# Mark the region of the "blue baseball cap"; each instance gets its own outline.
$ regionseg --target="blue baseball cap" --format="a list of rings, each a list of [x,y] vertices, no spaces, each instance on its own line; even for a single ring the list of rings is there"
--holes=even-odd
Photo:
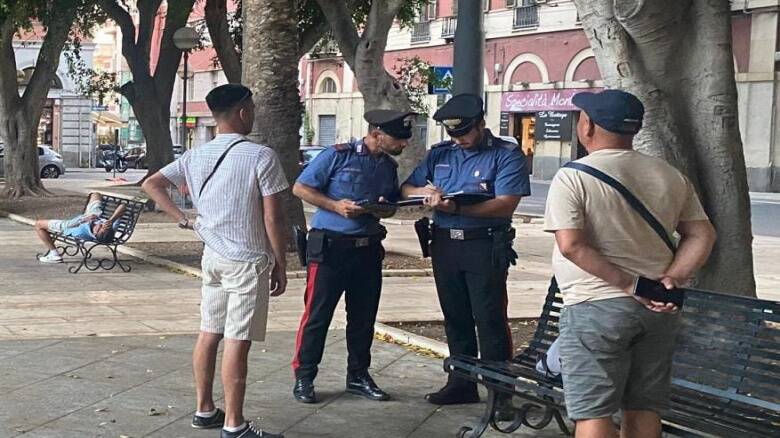
[[[595,124],[610,132],[625,135],[633,135],[641,130],[644,113],[644,107],[640,100],[633,94],[618,89],[608,89],[598,93],[584,92],[576,94],[572,99],[573,104],[584,111]]]

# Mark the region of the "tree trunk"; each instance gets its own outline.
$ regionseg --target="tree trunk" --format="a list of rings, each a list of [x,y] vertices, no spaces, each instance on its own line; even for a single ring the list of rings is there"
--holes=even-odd
[[[140,86],[135,82],[129,82],[122,86],[120,91],[127,99],[131,106],[141,128],[147,145],[146,152],[147,174],[145,178],[154,174],[173,160],[172,142],[169,123],[170,115],[169,104],[161,101],[155,93],[154,85]]]
[[[39,164],[37,149],[37,130],[40,114],[36,117],[19,108],[9,114],[3,114],[0,118],[0,134],[5,142],[4,174],[6,181],[5,187],[0,197],[13,199],[17,199],[24,196],[42,196],[48,193],[42,185],[38,168]]]
[[[230,26],[227,14],[227,0],[207,0],[204,11],[208,30],[215,50],[220,63],[227,78],[229,83],[240,83],[242,74],[241,58],[235,47],[230,32]]]
[[[718,231],[718,240],[708,262],[698,275],[696,286],[741,295],[755,296],[749,197],[745,164],[737,120],[737,97],[733,66],[730,5],[724,1],[691,0],[574,0],[607,87],[627,90],[637,95],[646,107],[644,127],[635,140],[635,149],[665,159],[685,173],[696,187],[706,211]]]
[[[273,148],[279,156],[289,184],[293,184],[299,173],[299,154],[301,119],[303,109],[298,88],[298,40],[296,11],[287,0],[244,0],[243,83],[252,89],[256,106],[255,124],[252,136],[253,140]],[[294,197],[288,189],[283,196],[290,225],[305,226],[305,218],[301,201]],[[289,234],[288,243],[294,241]]]

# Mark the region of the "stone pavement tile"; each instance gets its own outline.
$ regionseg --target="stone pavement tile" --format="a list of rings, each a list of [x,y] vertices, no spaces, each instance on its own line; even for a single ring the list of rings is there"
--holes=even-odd
[[[0,436],[7,437],[17,436],[21,431],[29,430],[93,404],[104,399],[121,390],[119,385],[94,382],[85,385],[80,380],[61,375],[12,391],[0,394]]]
[[[155,330],[138,322],[129,320],[113,321],[89,320],[91,321],[73,322],[64,322],[44,324],[5,324],[5,327],[11,331],[16,337],[35,338],[69,337],[90,336],[97,334],[104,336],[131,335],[137,335],[150,334],[155,332]]]
[[[60,340],[46,339],[48,340],[18,340],[4,341],[0,342],[0,360],[36,350],[61,342]]]
[[[8,392],[13,390],[39,382],[50,377],[50,374],[21,368],[13,368],[0,366],[0,393]]]
[[[151,385],[146,385],[130,390],[93,404],[78,411],[48,423],[44,427],[35,430],[33,436],[62,430],[73,431],[80,431],[82,436],[111,437],[127,436],[132,437],[140,437],[159,429],[182,416],[188,416],[191,412],[190,404],[191,396],[168,390],[156,388]]]
[[[200,313],[193,312],[186,314],[187,318],[176,318],[175,320],[167,319],[139,319],[140,323],[153,329],[158,332],[170,334],[185,334],[198,332],[200,327],[200,320],[199,316],[193,317],[189,317],[192,315],[197,315]],[[138,317],[138,315],[133,315],[134,317]]]

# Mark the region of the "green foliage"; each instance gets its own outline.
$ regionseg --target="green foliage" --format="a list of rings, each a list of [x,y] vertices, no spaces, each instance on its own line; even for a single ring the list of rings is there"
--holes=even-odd
[[[452,82],[451,78],[444,79],[437,77],[431,65],[417,56],[409,58],[399,58],[396,60],[402,63],[393,67],[393,71],[399,84],[402,86],[408,98],[413,110],[421,114],[428,114],[430,109],[426,101],[428,94],[429,87],[440,88],[446,88],[451,90]]]
[[[303,124],[304,138],[307,144],[312,144],[313,140],[314,140],[315,132],[312,126],[311,121],[311,116],[308,112],[304,112],[302,126]]]

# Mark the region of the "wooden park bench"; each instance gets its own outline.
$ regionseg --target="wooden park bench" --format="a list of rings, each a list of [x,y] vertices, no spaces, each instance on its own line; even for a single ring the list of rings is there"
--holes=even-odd
[[[125,211],[117,221],[114,238],[107,242],[100,242],[65,236],[59,233],[48,232],[61,254],[69,256],[77,256],[81,258],[80,263],[76,266],[71,266],[68,271],[75,274],[83,267],[91,271],[99,269],[110,270],[117,266],[125,272],[131,272],[131,266],[122,264],[117,255],[117,247],[128,241],[131,236],[138,221],[141,212],[146,202],[142,201],[101,194],[101,219],[108,219],[120,205],[125,204]],[[105,258],[101,253],[93,251],[97,248],[106,248],[111,256]]]
[[[734,437],[780,437],[780,303],[691,289],[685,289],[686,299],[673,363],[670,411],[663,417],[663,430],[671,435],[694,437],[699,436]],[[486,409],[480,421],[474,427],[464,426],[458,433],[459,438],[478,438],[490,427],[505,433],[511,433],[523,426],[541,430],[554,420],[565,434],[570,434],[565,418],[565,403],[560,380],[547,378],[534,369],[540,353],[545,353],[558,334],[558,322],[563,299],[556,287],[550,286],[534,337],[529,346],[509,362],[483,361],[473,357],[455,356],[444,360],[445,371],[465,379],[483,384],[488,390]],[[495,399],[498,393],[510,394],[524,400],[516,409],[513,421],[501,423],[494,418]]]

